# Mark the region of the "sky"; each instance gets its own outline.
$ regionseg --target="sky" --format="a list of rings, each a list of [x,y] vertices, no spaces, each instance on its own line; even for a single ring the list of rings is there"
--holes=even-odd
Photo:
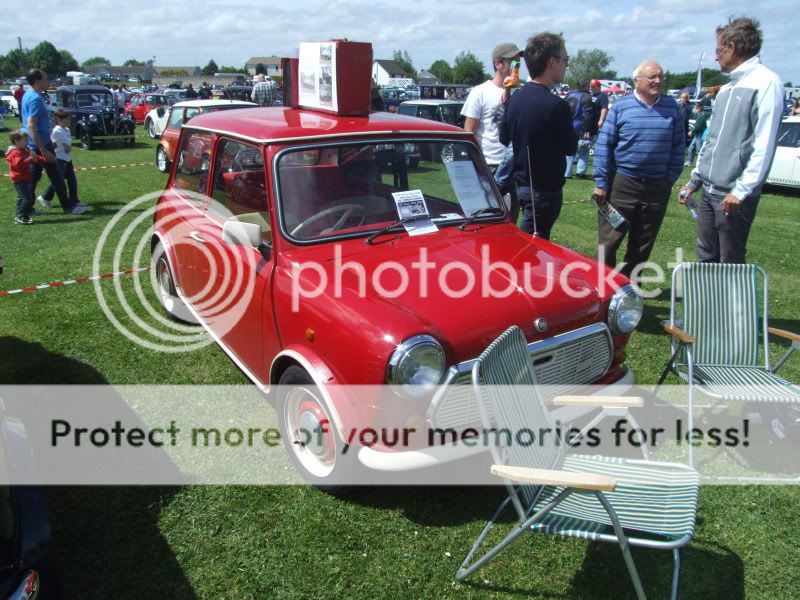
[[[800,61],[796,60],[798,18],[795,1],[767,0],[757,3],[734,0],[652,0],[644,2],[613,0],[603,3],[580,0],[562,5],[552,2],[503,0],[340,0],[269,3],[240,0],[173,0],[165,3],[137,5],[111,0],[80,0],[65,8],[63,3],[50,0],[31,0],[24,11],[6,11],[0,25],[0,53],[5,53],[17,46],[17,36],[21,36],[23,47],[31,48],[44,39],[61,49],[70,50],[79,62],[100,54],[117,66],[129,58],[147,60],[155,57],[156,66],[204,66],[212,57],[218,65],[242,66],[251,56],[295,56],[299,42],[344,38],[372,43],[374,58],[391,59],[395,50],[407,50],[416,69],[428,68],[437,58],[452,62],[462,50],[472,51],[490,72],[491,49],[500,42],[515,42],[521,49],[529,37],[541,31],[563,32],[570,55],[581,49],[602,48],[614,58],[611,68],[627,76],[643,59],[654,58],[668,71],[679,72],[696,70],[702,53],[707,54],[702,66],[714,68],[715,28],[731,15],[746,15],[760,19],[765,38],[760,58],[784,80],[800,86]],[[33,30],[31,14],[42,15]]]

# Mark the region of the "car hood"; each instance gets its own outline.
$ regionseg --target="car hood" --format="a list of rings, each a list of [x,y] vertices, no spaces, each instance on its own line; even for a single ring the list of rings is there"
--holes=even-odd
[[[355,329],[375,341],[381,339],[397,343],[414,334],[427,333],[439,339],[455,361],[473,358],[504,330],[514,324],[521,327],[529,340],[545,338],[601,320],[605,313],[594,275],[598,270],[594,261],[543,240],[522,233],[511,225],[490,225],[468,233],[451,227],[429,236],[415,237],[402,236],[370,246],[359,240],[313,247],[285,255],[289,260],[283,268],[294,269],[293,282],[304,289],[315,289],[322,274],[327,284],[315,299],[301,300],[300,311],[328,311],[328,318],[351,323]],[[312,253],[319,267],[297,269]],[[563,291],[562,280],[571,291]]]

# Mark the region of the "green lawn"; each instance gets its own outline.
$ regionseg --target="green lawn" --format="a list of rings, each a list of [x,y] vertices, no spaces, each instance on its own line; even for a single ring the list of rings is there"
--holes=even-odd
[[[464,584],[454,583],[454,572],[503,494],[497,489],[437,488],[380,488],[358,491],[345,498],[332,497],[309,487],[192,487],[178,488],[51,488],[47,489],[59,562],[67,598],[405,598],[628,598],[634,594],[617,547],[541,536],[526,536]],[[247,380],[216,346],[168,356],[141,348],[118,334],[99,309],[91,283],[0,298],[0,380],[4,383],[145,383],[240,384]],[[800,494],[795,486],[703,487],[695,540],[683,554],[682,596],[689,598],[745,598],[783,599],[800,597]],[[0,253],[6,258],[7,273],[0,279],[0,291],[91,274],[95,242],[112,215],[129,200],[162,188],[166,178],[151,166],[79,172],[81,199],[94,209],[84,217],[65,216],[54,208],[30,227],[13,225],[14,192],[7,177],[0,179]],[[795,294],[800,287],[796,225],[800,220],[800,197],[770,190],[762,199],[751,237],[749,259],[767,268],[771,279],[770,315],[774,325],[800,332],[800,312]],[[670,348],[658,325],[668,312],[668,299],[648,301],[644,321],[630,341],[628,359],[640,383],[654,383]],[[553,233],[554,241],[592,255],[596,241],[596,216],[588,198],[592,183],[571,180],[565,189],[566,204]],[[673,201],[668,211],[653,258],[665,267],[680,246],[687,261],[695,257],[693,220]],[[77,167],[153,162],[155,143],[140,137],[134,149],[75,150]],[[646,590],[655,598],[666,597],[672,564],[668,554],[636,550],[635,555]],[[800,358],[794,357],[781,373],[790,380],[800,381]]]

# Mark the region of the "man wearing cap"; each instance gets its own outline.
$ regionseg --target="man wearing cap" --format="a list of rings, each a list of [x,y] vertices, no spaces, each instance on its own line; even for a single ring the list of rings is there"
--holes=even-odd
[[[466,116],[464,130],[474,133],[481,148],[485,159],[493,174],[502,161],[505,153],[505,146],[499,141],[499,128],[503,118],[505,102],[508,98],[508,92],[503,86],[504,79],[511,75],[511,61],[519,58],[522,53],[514,43],[501,43],[494,48],[492,55],[494,74],[493,78],[473,88],[470,92],[460,114]]]
[[[601,83],[598,79],[591,80],[591,93],[595,108],[595,112],[597,116],[597,132],[602,126],[608,113],[609,103],[608,96],[601,91]]]

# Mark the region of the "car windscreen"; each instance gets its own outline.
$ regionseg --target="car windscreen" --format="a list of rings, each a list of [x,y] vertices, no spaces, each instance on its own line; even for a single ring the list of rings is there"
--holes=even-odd
[[[778,132],[777,145],[781,147],[797,148],[800,147],[800,123],[782,123]]]
[[[109,107],[114,106],[113,98],[111,94],[93,92],[77,92],[75,98],[76,105],[78,108],[99,107]]]
[[[493,179],[475,146],[466,142],[444,141],[405,140],[368,143],[352,143],[286,151],[277,158],[278,202],[282,230],[290,239],[307,242],[346,236],[368,235],[406,216],[401,205],[405,202],[413,202],[415,210],[422,210],[439,227],[459,223],[479,210],[493,208],[498,210],[487,212],[497,218],[504,218],[504,205],[493,183]]]
[[[442,105],[439,107],[443,121],[449,124],[456,125],[460,125],[462,120],[461,111],[463,105]]]

